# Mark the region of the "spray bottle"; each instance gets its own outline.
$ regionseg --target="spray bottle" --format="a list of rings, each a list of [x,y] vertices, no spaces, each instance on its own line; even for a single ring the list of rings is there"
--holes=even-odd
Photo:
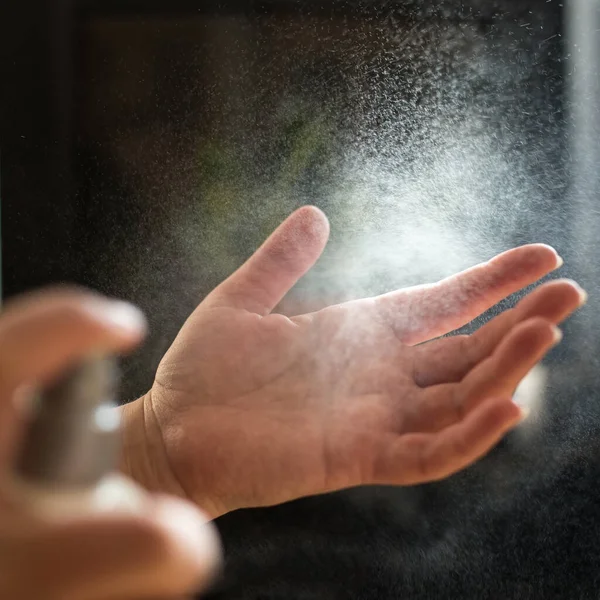
[[[32,416],[16,461],[16,468],[10,483],[13,498],[24,508],[28,507],[49,517],[73,516],[90,512],[120,510],[136,511],[143,499],[143,492],[126,478],[116,473],[120,450],[121,423],[120,414],[115,400],[118,376],[116,362],[112,358],[94,357],[77,365],[35,398]]]

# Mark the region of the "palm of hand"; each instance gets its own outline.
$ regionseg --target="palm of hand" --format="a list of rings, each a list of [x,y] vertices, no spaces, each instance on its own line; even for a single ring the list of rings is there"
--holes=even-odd
[[[324,217],[313,209],[303,209],[288,219],[249,262],[207,298],[191,316],[159,367],[154,387],[145,399],[162,434],[167,462],[184,492],[216,515],[238,507],[274,504],[302,496],[364,484],[412,484],[442,478],[473,462],[521,419],[521,412],[509,399],[517,384],[557,341],[554,325],[583,302],[579,289],[571,282],[555,282],[539,288],[514,309],[493,320],[471,337],[456,336],[416,345],[458,328],[510,293],[541,277],[559,264],[555,252],[543,245],[529,246],[506,253],[491,262],[439,283],[339,305],[291,319],[269,312],[290,287],[310,267],[322,249],[326,236]]]

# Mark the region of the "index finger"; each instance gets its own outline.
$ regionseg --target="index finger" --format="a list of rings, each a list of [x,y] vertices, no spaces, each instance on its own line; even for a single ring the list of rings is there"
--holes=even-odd
[[[562,265],[562,261],[554,249],[544,244],[531,244],[507,251],[494,258],[434,284],[414,287],[384,295],[376,299],[383,317],[403,343],[414,345],[444,335],[465,325],[508,296],[533,283]]]
[[[18,421],[16,404],[13,400],[18,389],[25,385],[38,385],[47,383],[75,362],[93,353],[115,353],[129,350],[141,340],[145,329],[145,322],[141,313],[131,305],[120,301],[113,301],[87,291],[75,289],[53,289],[28,295],[10,303],[0,315],[0,461],[6,458],[6,453],[15,438],[15,426]]]
[[[10,303],[0,316],[0,398],[5,397],[6,392],[24,382],[48,380],[75,361],[93,352],[117,353],[132,349],[141,339],[145,330],[145,320],[140,311],[128,303],[108,299],[96,294],[82,290],[65,288],[49,290],[30,294]]]

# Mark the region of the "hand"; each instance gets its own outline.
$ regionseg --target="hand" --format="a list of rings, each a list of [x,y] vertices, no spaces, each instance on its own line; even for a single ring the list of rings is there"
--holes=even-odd
[[[470,336],[456,336],[420,344],[459,328],[508,295],[532,283],[560,265],[556,251],[544,245],[527,246],[506,252],[493,260],[435,284],[406,289],[375,298],[354,301],[290,319],[271,312],[286,293],[320,256],[328,236],[328,222],[319,210],[307,206],[293,214],[238,271],[213,291],[191,315],[162,361],[150,392],[125,408],[128,442],[123,468],[149,488],[164,489],[189,497],[214,516],[239,508],[274,504],[300,497],[366,484],[416,484],[446,477],[482,457],[523,415],[510,398],[520,381],[560,338],[556,325],[584,302],[584,294],[576,284],[565,281],[548,283]]]
[[[149,496],[137,515],[120,514],[52,519],[28,512],[10,490],[9,466],[23,421],[22,406],[17,400],[25,385],[45,384],[72,363],[94,351],[117,352],[131,348],[141,338],[143,321],[133,307],[80,292],[61,291],[33,295],[8,307],[0,317],[0,467],[3,471],[3,486],[0,492],[0,597],[21,600],[40,598],[51,600],[97,600],[171,597],[193,591],[194,587],[207,582],[217,562],[219,551],[215,532],[195,507],[181,500]]]

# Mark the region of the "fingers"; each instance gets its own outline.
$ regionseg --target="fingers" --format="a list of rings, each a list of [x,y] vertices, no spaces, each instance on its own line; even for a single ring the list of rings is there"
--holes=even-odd
[[[117,515],[96,517],[88,520],[79,520],[66,524],[46,526],[42,531],[32,529],[28,537],[14,539],[2,557],[5,574],[0,580],[1,597],[20,598],[39,598],[69,600],[98,600],[109,598],[174,597],[202,589],[211,581],[220,562],[220,548],[214,527],[190,504],[170,498],[160,498],[150,503],[150,507],[143,516]],[[28,577],[27,573],[35,573],[35,577]]]
[[[442,479],[470,465],[485,454],[511,429],[521,421],[523,415],[520,409],[508,399],[492,399],[479,406],[462,421],[438,433],[426,434],[422,433],[399,436],[390,441],[390,438],[383,438],[374,470],[374,483],[388,484],[412,485]]]
[[[550,323],[540,318],[534,318],[516,326],[502,341],[492,355],[476,367],[459,383],[436,385],[422,390],[421,398],[414,407],[414,413],[408,417],[403,427],[404,431],[436,432],[462,420],[468,413],[488,398],[510,396],[521,381],[527,374],[560,339],[560,332]]]
[[[145,324],[142,314],[129,304],[109,300],[93,293],[72,289],[56,289],[28,295],[8,304],[0,317],[0,463],[6,460],[9,450],[17,437],[19,416],[16,401],[25,397],[23,384],[33,385],[47,382],[74,361],[95,352],[118,352],[128,350],[139,342],[144,332]]]
[[[444,383],[458,382],[473,368],[492,353],[494,349],[506,334],[518,323],[534,317],[540,317],[556,325],[563,321],[586,301],[586,293],[574,282],[563,280],[550,282],[539,287],[518,303],[516,307],[503,313],[488,323],[471,336],[457,336],[436,341],[414,348],[414,379],[416,384],[422,387]]]
[[[510,250],[486,262],[432,285],[420,286],[387,294],[376,299],[382,316],[403,343],[416,344],[438,337],[465,325],[509,295],[533,283],[561,265],[562,261],[551,247],[541,244],[533,244]]]
[[[282,223],[249,260],[207,297],[205,303],[209,305],[234,307],[263,315],[270,313],[285,295],[314,264],[320,256],[326,244],[329,233],[329,225],[326,217],[318,208],[306,206],[295,212]]]
[[[92,352],[121,352],[129,349],[139,342],[144,333],[145,323],[142,314],[135,308],[127,303],[110,300],[89,292],[71,289],[40,292],[26,296],[8,305],[0,317],[0,399],[6,399],[6,393],[25,382],[34,382],[51,378],[75,360]]]

